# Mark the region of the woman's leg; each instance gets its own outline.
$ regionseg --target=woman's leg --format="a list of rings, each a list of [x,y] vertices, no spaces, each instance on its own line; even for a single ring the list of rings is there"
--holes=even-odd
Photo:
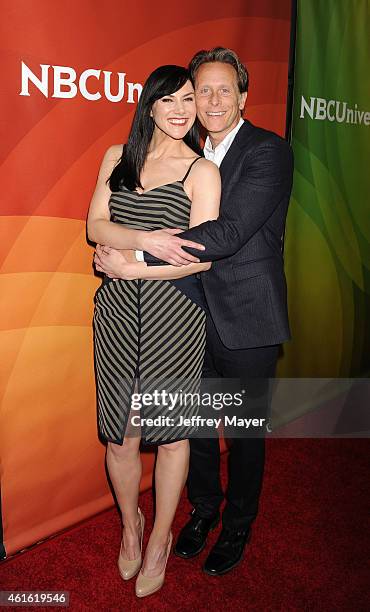
[[[142,467],[139,450],[140,444],[140,437],[125,437],[122,446],[108,442],[106,457],[107,466],[111,480],[121,512],[123,527],[123,539],[122,556],[130,560],[137,559],[140,555],[140,548],[139,533],[140,521],[138,515],[138,502],[139,488],[142,471]]]
[[[156,501],[156,514],[153,529],[146,550],[142,568],[142,573],[147,576],[156,576],[162,572],[165,566],[166,560],[167,547],[172,524],[181,494],[186,481],[189,463],[189,440],[182,440],[174,443],[159,445],[155,473]]]

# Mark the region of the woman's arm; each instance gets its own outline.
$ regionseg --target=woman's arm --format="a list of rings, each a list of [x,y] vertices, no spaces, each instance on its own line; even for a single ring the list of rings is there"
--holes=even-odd
[[[153,280],[170,280],[179,278],[207,270],[211,267],[211,263],[189,264],[181,267],[168,265],[159,267],[153,266],[148,266],[143,262],[129,263],[125,258],[121,251],[104,246],[97,245],[94,260],[96,270],[104,273],[109,277],[116,279],[132,280],[136,279]]]
[[[212,266],[210,262],[191,264],[180,267],[168,265],[159,267],[148,266],[144,263],[127,263],[123,255],[115,250],[97,247],[96,254],[94,259],[97,270],[101,271],[114,278],[122,278],[128,280],[138,279],[151,280],[167,280],[179,278],[207,270]],[[221,192],[221,181],[219,171],[215,164],[203,159],[195,164],[186,186],[189,197],[192,201],[189,228],[209,220],[213,220],[218,217]]]
[[[87,221],[87,231],[88,237],[92,242],[108,245],[117,249],[143,249],[142,237],[145,231],[133,230],[124,227],[124,226],[110,221],[110,213],[108,204],[111,193],[107,180],[111,174],[113,169],[119,160],[122,154],[122,145],[112,145],[106,152],[100,168],[96,186],[90,205]]]

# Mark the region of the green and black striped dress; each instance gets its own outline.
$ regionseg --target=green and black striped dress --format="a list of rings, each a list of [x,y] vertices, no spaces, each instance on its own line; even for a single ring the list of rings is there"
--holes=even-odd
[[[188,438],[196,429],[194,417],[198,414],[198,403],[189,399],[191,393],[198,393],[205,348],[205,304],[199,274],[172,281],[164,280],[113,280],[107,277],[95,295],[94,336],[99,432],[106,441],[122,444],[129,418],[130,412],[141,418],[141,438],[148,443],[162,443]],[[184,189],[184,183],[193,164],[191,164],[184,178],[141,193],[123,188],[111,195],[109,202],[111,221],[133,229],[152,230],[177,227],[186,230],[189,225],[191,203]],[[147,394],[145,404],[138,410],[132,410],[132,393]]]

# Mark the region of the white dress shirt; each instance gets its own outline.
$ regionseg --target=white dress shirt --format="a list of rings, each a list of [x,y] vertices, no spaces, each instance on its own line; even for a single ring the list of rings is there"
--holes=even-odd
[[[205,158],[215,163],[219,167],[235,138],[237,133],[244,123],[244,121],[241,117],[238,123],[235,128],[229,132],[221,142],[213,149],[209,136],[206,137],[205,145],[203,150]],[[139,250],[135,250],[135,256],[137,261],[144,262],[144,255],[143,251]]]
[[[206,159],[212,161],[219,167],[235,138],[238,132],[244,123],[244,121],[241,117],[238,123],[235,128],[229,132],[221,142],[213,149],[209,135],[207,137],[203,151]]]

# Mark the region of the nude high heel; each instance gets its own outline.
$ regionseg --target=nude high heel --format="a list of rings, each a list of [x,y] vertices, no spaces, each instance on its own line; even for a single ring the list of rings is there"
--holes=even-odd
[[[135,576],[139,572],[142,562],[142,556],[141,552],[137,559],[131,560],[126,559],[121,556],[123,543],[123,539],[121,542],[120,553],[118,559],[118,568],[121,576],[123,580],[128,580]],[[140,550],[142,552],[143,536],[144,532],[145,518],[139,507],[138,509],[138,513],[140,520],[140,527],[141,531],[140,540]]]
[[[171,532],[170,534],[167,548],[166,561],[164,569],[158,576],[150,577],[143,575],[141,571],[140,571],[136,580],[135,591],[137,597],[141,598],[152,594],[160,590],[163,585],[165,578],[165,574],[167,563],[171,549],[173,537]]]

